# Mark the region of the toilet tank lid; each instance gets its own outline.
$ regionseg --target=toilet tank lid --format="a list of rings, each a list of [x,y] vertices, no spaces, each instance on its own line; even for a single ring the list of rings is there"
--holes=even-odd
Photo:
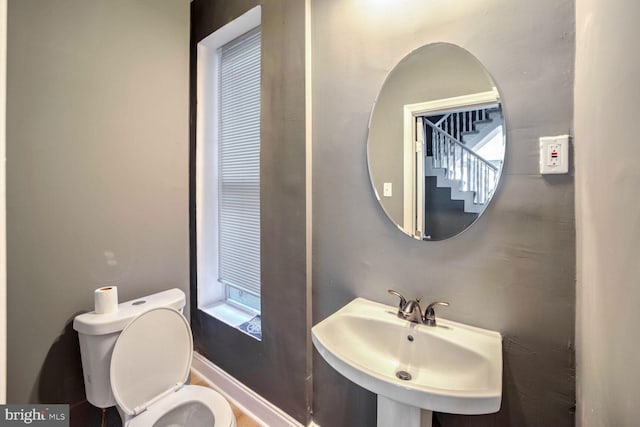
[[[103,335],[121,331],[135,318],[141,314],[152,309],[163,307],[171,308],[175,310],[182,310],[186,302],[186,298],[184,292],[177,288],[172,289],[124,302],[119,304],[117,312],[110,314],[97,314],[93,311],[79,315],[74,318],[73,326],[75,330],[82,334],[91,335]]]

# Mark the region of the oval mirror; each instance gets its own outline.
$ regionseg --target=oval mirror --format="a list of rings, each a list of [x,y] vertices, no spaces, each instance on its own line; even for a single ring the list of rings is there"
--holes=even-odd
[[[485,210],[495,191],[501,174],[505,152],[505,132],[500,98],[494,82],[482,64],[464,48],[448,43],[434,43],[416,49],[400,61],[388,75],[378,96],[371,115],[367,151],[370,179],[377,198],[388,217],[405,233],[419,240],[442,240],[457,235],[473,224]]]

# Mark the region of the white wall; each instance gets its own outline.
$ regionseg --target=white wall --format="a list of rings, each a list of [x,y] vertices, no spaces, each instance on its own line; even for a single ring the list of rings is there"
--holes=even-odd
[[[637,20],[640,15],[640,3],[626,0],[576,0],[575,132],[577,259],[577,334],[578,426],[638,426],[640,416],[637,400],[637,389],[640,382],[640,332],[640,201],[638,197],[640,185],[640,145],[636,128],[640,111],[640,52],[633,44],[640,36]]]

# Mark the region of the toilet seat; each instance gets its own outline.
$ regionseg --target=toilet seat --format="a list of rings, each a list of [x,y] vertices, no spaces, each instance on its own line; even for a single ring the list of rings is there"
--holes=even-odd
[[[200,386],[190,385],[183,386],[183,388],[152,405],[146,411],[130,420],[125,427],[163,427],[167,425],[173,425],[162,422],[162,418],[168,415],[172,410],[185,404],[200,403],[208,408],[213,413],[214,427],[236,427],[236,422],[231,407],[225,398],[217,392],[212,389]],[[184,426],[195,427],[211,427],[211,424],[204,424],[198,425],[193,422],[189,422]]]
[[[181,387],[188,380],[193,350],[193,344],[189,326],[185,318],[177,311],[167,308],[157,308],[148,311],[135,318],[123,329],[114,346],[110,367],[110,378],[112,391],[119,408],[129,416],[136,416],[157,400]]]
[[[190,328],[184,316],[174,309],[166,308],[155,308],[144,313],[134,319],[123,329],[114,346],[111,358],[110,377],[112,391],[119,408],[124,414],[126,427],[151,427],[171,410],[182,406],[202,404],[210,410],[216,421],[216,426],[228,427],[236,424],[230,406],[222,396],[213,390],[198,386],[184,386],[189,376],[193,350],[193,343]]]

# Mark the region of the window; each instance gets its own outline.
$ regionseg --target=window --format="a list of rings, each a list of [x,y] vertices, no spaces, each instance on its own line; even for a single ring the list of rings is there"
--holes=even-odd
[[[260,7],[257,7],[213,33],[198,44],[198,68],[196,152],[196,213],[198,308],[238,328],[252,319],[255,328],[255,316],[260,314],[260,291],[261,281],[260,258],[260,88],[261,61]]]

